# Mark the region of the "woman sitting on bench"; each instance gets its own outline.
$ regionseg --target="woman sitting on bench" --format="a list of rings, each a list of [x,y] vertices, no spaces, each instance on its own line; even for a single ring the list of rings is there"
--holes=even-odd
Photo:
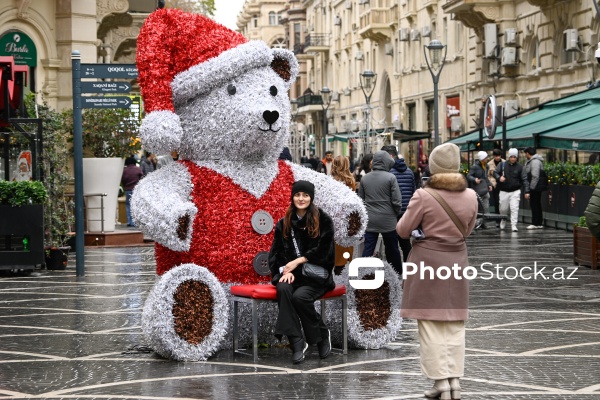
[[[330,332],[320,315],[315,311],[314,302],[335,287],[332,275],[334,264],[334,230],[332,218],[313,203],[315,186],[307,181],[296,181],[292,187],[292,200],[284,218],[278,221],[269,257],[269,265],[272,275],[272,283],[277,286],[277,296],[279,312],[274,334],[280,341],[283,335],[287,336],[293,351],[292,362],[296,364],[304,361],[304,354],[310,344],[317,344],[320,357],[325,358],[329,356],[331,349]],[[328,276],[324,283],[319,283],[312,277],[306,276],[307,271],[303,272],[305,262],[311,264],[315,268],[323,267]],[[304,328],[305,341],[301,332]]]

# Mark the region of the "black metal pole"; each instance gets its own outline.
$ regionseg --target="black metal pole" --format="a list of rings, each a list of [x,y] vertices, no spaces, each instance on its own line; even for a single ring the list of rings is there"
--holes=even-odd
[[[73,107],[74,158],[75,188],[76,250],[76,276],[84,276],[85,272],[84,259],[84,226],[83,181],[83,163],[82,126],[81,89],[80,68],[81,56],[79,51],[75,50],[71,54],[72,62]]]

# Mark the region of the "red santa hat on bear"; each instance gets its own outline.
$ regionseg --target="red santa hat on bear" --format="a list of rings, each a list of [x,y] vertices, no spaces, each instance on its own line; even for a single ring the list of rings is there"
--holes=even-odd
[[[141,138],[146,150],[159,154],[165,154],[173,150],[178,150],[183,132],[179,118],[175,111],[176,106],[205,93],[250,69],[270,65],[274,58],[272,50],[262,41],[249,41],[239,33],[231,30],[200,14],[193,14],[174,9],[160,9],[151,14],[144,23],[137,40],[137,65],[139,72],[139,82],[147,114],[141,126]]]

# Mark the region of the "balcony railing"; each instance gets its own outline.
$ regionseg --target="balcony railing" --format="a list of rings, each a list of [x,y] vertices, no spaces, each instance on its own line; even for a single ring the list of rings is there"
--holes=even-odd
[[[305,107],[303,106],[318,105],[322,105],[323,103],[322,95],[306,94],[297,98],[297,102],[298,108]]]
[[[319,47],[329,47],[330,45],[330,41],[329,34],[317,33],[311,33],[305,37],[305,48],[308,47],[314,46]]]

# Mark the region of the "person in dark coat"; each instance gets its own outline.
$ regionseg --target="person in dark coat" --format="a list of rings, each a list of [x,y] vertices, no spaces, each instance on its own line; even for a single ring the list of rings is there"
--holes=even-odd
[[[521,190],[524,186],[524,180],[522,175],[523,171],[523,167],[518,162],[518,151],[515,147],[508,150],[508,160],[498,164],[495,168],[494,174],[499,192],[499,212],[503,215],[507,215],[510,207],[510,214],[511,228],[513,232],[517,232],[518,215],[521,196]],[[503,220],[500,223],[500,229],[504,229],[507,221]]]
[[[121,182],[126,195],[126,205],[127,227],[133,227],[135,226],[131,216],[130,206],[131,198],[134,189],[137,184],[143,176],[142,170],[137,166],[135,158],[132,156],[125,159],[125,167],[123,171]]]
[[[489,205],[490,191],[493,189],[488,177],[488,171],[487,162],[489,158],[487,152],[483,151],[479,151],[477,154],[477,159],[471,167],[467,176],[467,180],[471,188],[473,188],[480,197],[483,205],[483,210],[484,214],[489,214]],[[486,228],[486,224],[482,221],[480,225],[481,230]]]
[[[527,159],[523,169],[524,191],[525,193],[524,198],[530,202],[531,213],[532,217],[532,222],[526,229],[543,229],[543,214],[541,200],[542,191],[547,187],[547,181],[542,184],[539,179],[546,174],[542,174],[543,169],[543,159],[540,155],[536,154],[536,149],[532,147],[526,147],[523,151]]]
[[[395,162],[390,171],[396,178],[402,195],[402,214],[405,212],[411,198],[416,190],[415,174],[409,169],[401,155],[399,157],[396,147],[392,145],[382,146],[382,150],[386,151],[391,155]],[[403,260],[405,263],[412,248],[410,239],[405,239],[398,236],[398,240],[402,253]]]
[[[288,147],[284,147],[282,151],[279,156],[279,160],[283,160],[292,161],[292,156]]]
[[[156,156],[152,153],[145,151],[145,155],[142,159],[140,167],[141,167],[143,174],[144,177],[148,174],[155,171],[156,170],[157,162]]]
[[[368,223],[364,237],[364,248],[362,257],[370,257],[374,255],[379,234],[381,234],[385,245],[386,259],[398,274],[402,276],[402,260],[399,252],[397,235],[395,231],[396,221],[400,218],[402,211],[402,196],[395,176],[389,172],[394,164],[392,157],[385,151],[377,151],[373,157],[373,170],[362,178],[358,193],[359,197],[364,200],[368,215]]]
[[[272,284],[276,285],[279,310],[275,331],[275,335],[280,341],[283,335],[287,336],[293,351],[292,362],[296,364],[304,361],[304,354],[309,344],[316,344],[321,358],[327,358],[331,351],[330,332],[320,315],[315,311],[314,302],[336,286],[333,281],[334,255],[334,228],[332,218],[313,203],[315,189],[311,182],[299,180],[292,185],[292,201],[284,218],[278,221],[269,255],[269,265],[272,276]],[[307,262],[323,267],[329,272],[329,278],[325,284],[319,284],[302,275],[303,264]],[[303,330],[306,342],[302,337]]]

